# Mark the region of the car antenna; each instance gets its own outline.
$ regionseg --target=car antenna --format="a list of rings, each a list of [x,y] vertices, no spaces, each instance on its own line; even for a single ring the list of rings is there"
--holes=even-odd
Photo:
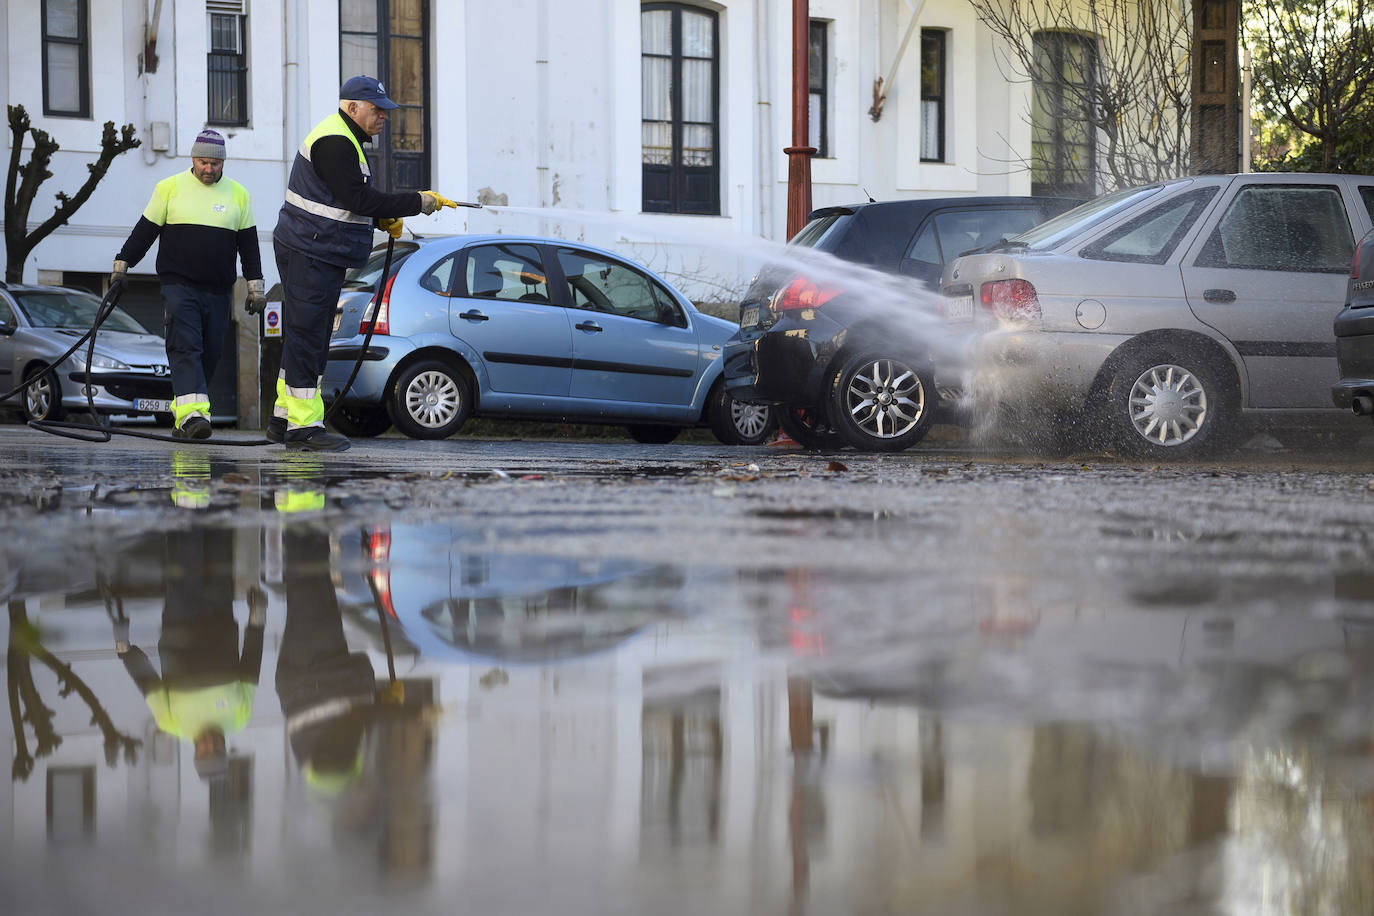
[[[866,189],[866,188],[861,187],[861,191],[864,193],[867,198],[869,203],[875,203],[876,201]]]

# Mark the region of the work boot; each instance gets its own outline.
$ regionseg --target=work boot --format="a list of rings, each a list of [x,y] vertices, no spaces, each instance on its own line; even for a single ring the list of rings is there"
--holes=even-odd
[[[274,416],[270,419],[265,432],[265,436],[268,441],[274,443],[282,443],[285,437],[287,424],[286,418]]]
[[[190,417],[179,427],[173,430],[173,437],[180,439],[205,440],[211,438],[212,430],[210,423],[203,417],[196,415]]]
[[[351,444],[350,440],[344,436],[329,431],[322,427],[313,426],[300,429],[289,430],[285,433],[284,444],[288,450],[337,451],[347,450]]]

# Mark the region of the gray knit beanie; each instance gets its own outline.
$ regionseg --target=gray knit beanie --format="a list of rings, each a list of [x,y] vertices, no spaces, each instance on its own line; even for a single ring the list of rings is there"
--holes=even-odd
[[[221,160],[226,159],[225,144],[223,136],[215,130],[205,128],[196,138],[192,146],[190,154],[192,158],[209,158]]]

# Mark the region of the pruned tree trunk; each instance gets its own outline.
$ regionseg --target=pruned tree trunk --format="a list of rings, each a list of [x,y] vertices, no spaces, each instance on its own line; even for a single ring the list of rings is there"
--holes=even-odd
[[[32,231],[28,231],[29,213],[40,186],[52,176],[49,166],[53,154],[61,147],[46,132],[32,127],[28,114],[22,105],[12,105],[7,108],[11,137],[11,152],[5,190],[4,207],[6,258],[5,280],[15,284],[22,279],[23,267],[31,251],[57,228],[67,223],[71,216],[88,200],[116,157],[141,145],[132,124],[126,124],[117,132],[113,121],[104,122],[100,154],[95,162],[87,165],[89,176],[74,196],[59,191],[53,214]],[[22,162],[22,149],[26,133],[32,135],[33,145],[27,162]]]

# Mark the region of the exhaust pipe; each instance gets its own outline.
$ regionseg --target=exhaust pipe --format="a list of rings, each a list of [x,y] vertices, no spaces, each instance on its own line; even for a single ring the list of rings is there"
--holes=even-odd
[[[1374,397],[1367,393],[1362,393],[1355,396],[1352,400],[1352,411],[1358,416],[1369,416],[1374,415]]]

